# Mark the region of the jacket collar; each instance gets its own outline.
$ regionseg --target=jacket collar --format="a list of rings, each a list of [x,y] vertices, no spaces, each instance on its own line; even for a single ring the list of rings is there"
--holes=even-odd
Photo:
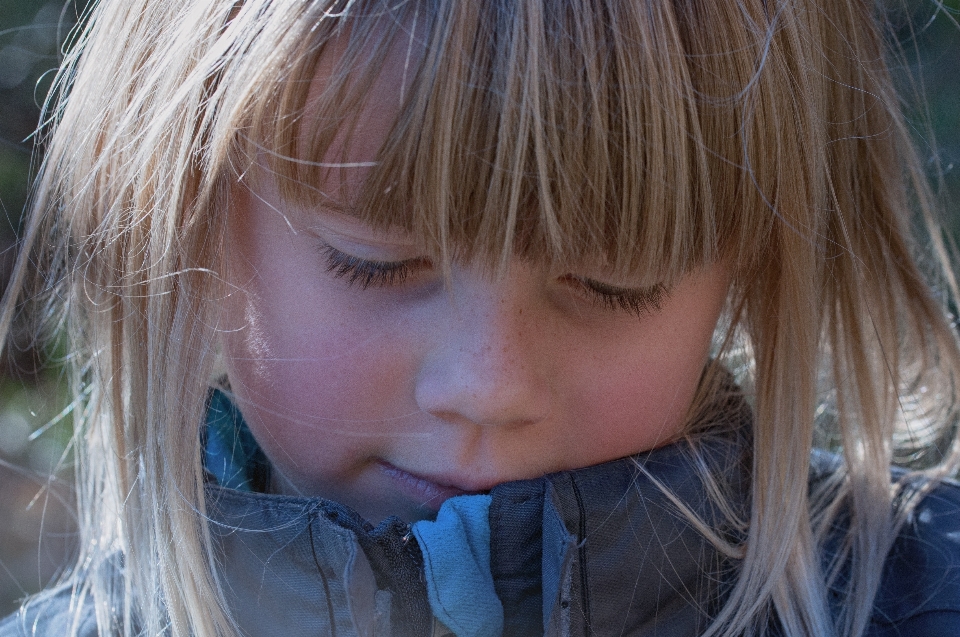
[[[713,610],[729,566],[675,505],[681,503],[733,540],[734,524],[724,520],[707,496],[709,474],[746,507],[749,463],[750,410],[740,397],[736,410],[726,410],[729,422],[719,423],[699,438],[597,466],[499,485],[490,492],[490,567],[504,613],[504,635],[575,634],[581,629],[597,633],[638,634],[671,626],[672,634],[694,634]],[[222,391],[213,391],[208,412],[205,459],[209,477],[208,498],[226,595],[242,627],[251,634],[340,634],[429,635],[431,619],[421,551],[407,524],[393,517],[374,527],[346,506],[328,500],[258,493],[253,487],[269,483],[269,467],[235,407]],[[624,606],[624,586],[631,596]]]

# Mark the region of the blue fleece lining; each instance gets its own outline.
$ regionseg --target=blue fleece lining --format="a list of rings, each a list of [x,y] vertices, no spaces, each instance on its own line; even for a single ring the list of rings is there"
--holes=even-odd
[[[259,455],[263,453],[246,425],[238,409],[221,389],[213,389],[210,394],[205,426],[204,467],[216,480],[220,486],[238,491],[249,492],[253,491],[253,476]]]
[[[412,529],[423,554],[428,595],[433,615],[459,637],[498,637],[502,634],[504,622],[502,605],[496,593],[490,566],[490,532],[488,513],[492,498],[488,495],[456,496],[443,503],[435,521],[420,521],[413,524]]]

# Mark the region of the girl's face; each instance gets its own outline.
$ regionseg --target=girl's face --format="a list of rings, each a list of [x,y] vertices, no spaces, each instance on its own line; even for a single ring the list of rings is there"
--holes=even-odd
[[[275,184],[262,177],[236,190],[228,231],[227,278],[234,287],[226,303],[223,346],[230,382],[246,421],[274,467],[276,489],[340,500],[373,522],[393,514],[410,521],[431,516],[445,499],[458,494],[484,491],[501,482],[599,463],[663,445],[679,436],[707,358],[713,332],[727,294],[730,276],[720,264],[692,273],[666,291],[655,281],[613,279],[601,269],[575,265],[554,271],[516,259],[503,277],[490,277],[474,264],[455,263],[448,285],[413,238],[398,231],[377,231],[348,215],[321,208],[304,209],[281,201]],[[386,133],[384,113],[368,106],[344,161],[371,162]],[[349,193],[364,176],[361,167],[344,177],[334,169],[321,190]],[[389,104],[400,82],[387,70],[367,104]]]

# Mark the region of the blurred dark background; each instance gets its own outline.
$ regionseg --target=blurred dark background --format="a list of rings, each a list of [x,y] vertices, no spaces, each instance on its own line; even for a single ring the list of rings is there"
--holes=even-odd
[[[74,549],[73,518],[70,496],[69,419],[58,420],[66,402],[60,370],[23,335],[0,364],[0,618],[15,609],[20,598],[40,589],[55,577]],[[64,6],[64,0],[0,0],[0,288],[7,279],[15,249],[15,241],[28,195],[31,173],[42,150],[36,147],[32,136],[64,39],[83,13],[83,3]],[[960,16],[960,0],[913,0],[894,18],[907,61],[895,70],[902,78],[912,77],[925,97],[920,105],[908,97],[911,120],[934,183],[940,183],[948,224],[955,236],[960,236],[960,28],[955,22]]]

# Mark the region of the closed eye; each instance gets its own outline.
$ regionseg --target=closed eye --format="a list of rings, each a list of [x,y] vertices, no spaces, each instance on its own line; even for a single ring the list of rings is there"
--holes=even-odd
[[[613,285],[587,278],[570,275],[566,275],[560,279],[568,285],[576,289],[586,296],[601,308],[613,311],[621,311],[633,314],[640,318],[653,314],[662,310],[663,303],[669,298],[669,289],[663,284],[656,284],[651,286],[639,288],[626,288]]]
[[[398,261],[383,261],[366,259],[345,253],[323,242],[320,247],[326,261],[326,271],[339,279],[344,279],[347,284],[364,290],[372,287],[377,288],[398,286],[404,283],[409,276],[418,272],[432,268],[432,262],[424,257],[420,257]]]

